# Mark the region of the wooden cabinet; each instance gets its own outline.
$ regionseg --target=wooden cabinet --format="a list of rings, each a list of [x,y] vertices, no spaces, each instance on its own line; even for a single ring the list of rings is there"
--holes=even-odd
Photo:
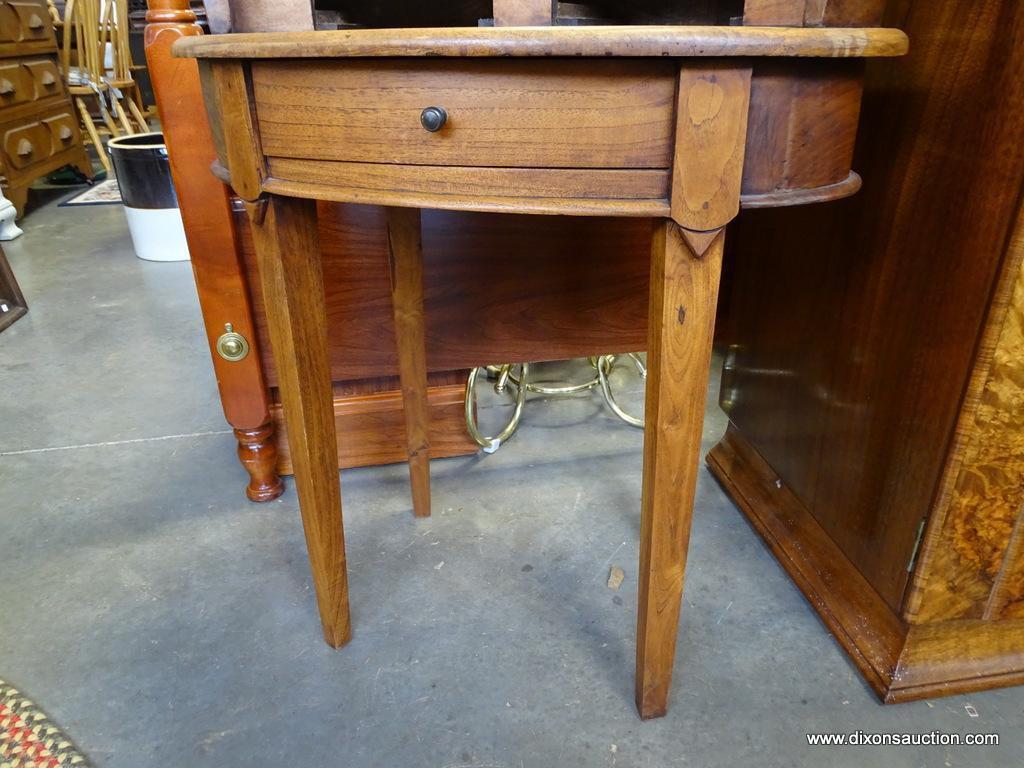
[[[23,210],[29,185],[37,178],[69,164],[73,165],[88,177],[92,176],[91,164],[83,146],[78,123],[58,69],[56,40],[45,0],[3,0],[0,4],[0,163],[4,177],[3,190],[21,214]]]
[[[902,26],[911,38],[911,53],[888,68],[868,68],[864,111],[854,164],[864,174],[865,186],[855,198],[814,209],[755,213],[741,218],[733,231],[725,363],[721,399],[732,425],[726,439],[710,454],[710,465],[880,696],[892,701],[1024,682],[1024,361],[1021,320],[1024,303],[1024,144],[1024,6],[1012,0],[915,0],[892,3],[886,22]]]

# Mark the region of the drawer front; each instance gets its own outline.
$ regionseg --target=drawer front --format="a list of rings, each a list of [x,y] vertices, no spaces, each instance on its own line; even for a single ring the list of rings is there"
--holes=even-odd
[[[35,41],[50,41],[53,37],[52,25],[45,0],[6,0],[0,3],[0,43],[21,43]]]
[[[51,140],[52,154],[56,154],[81,143],[78,121],[71,112],[63,112],[43,120],[44,125],[48,128]]]
[[[0,107],[6,107],[29,102],[34,100],[36,89],[30,72],[18,62],[0,64]]]
[[[22,170],[36,163],[49,158],[54,153],[53,138],[48,126],[41,120],[31,119],[23,124],[7,127],[2,134],[2,145],[6,163],[15,169]]]
[[[546,168],[669,168],[674,127],[675,64],[659,60],[596,61],[495,59],[474,61],[401,60],[252,62],[252,76],[255,110],[264,153],[268,156],[395,164]],[[431,133],[421,125],[421,113],[428,107],[441,107],[448,117],[441,129]]]
[[[51,96],[63,94],[64,89],[57,63],[55,58],[41,58],[23,60],[22,65],[29,74],[34,87],[35,99],[40,100]]]

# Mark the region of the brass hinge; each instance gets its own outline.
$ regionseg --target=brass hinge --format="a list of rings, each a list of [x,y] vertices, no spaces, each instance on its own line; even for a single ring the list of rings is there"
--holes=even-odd
[[[913,572],[919,552],[924,533],[927,520],[926,517],[920,521],[917,532],[912,551],[906,570],[909,574]]]

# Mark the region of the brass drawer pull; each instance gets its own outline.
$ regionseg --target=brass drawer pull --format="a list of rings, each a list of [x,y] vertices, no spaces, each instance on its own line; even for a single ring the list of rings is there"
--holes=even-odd
[[[32,154],[34,150],[33,144],[28,140],[23,138],[18,143],[16,150],[17,154],[21,157],[26,157]]]
[[[428,132],[436,132],[442,129],[446,123],[447,119],[447,113],[442,107],[431,106],[424,109],[421,114],[420,119],[421,124]]]
[[[55,84],[56,80],[55,75],[51,72],[47,71],[42,74],[40,79],[42,84],[45,86],[51,86]]]
[[[0,95],[8,95],[13,94],[16,90],[14,83],[10,80],[5,78],[5,79],[0,80]]]
[[[225,332],[217,339],[216,346],[216,351],[220,357],[229,362],[236,362],[242,360],[248,355],[249,349],[249,344],[246,338],[242,335],[234,331],[233,327],[231,323],[225,323]]]
[[[59,138],[63,141],[68,141],[72,138],[73,134],[72,130],[68,125],[64,125],[60,127],[59,134]]]
[[[32,14],[28,21],[28,27],[33,30],[37,30],[41,29],[44,25],[42,18],[36,14]]]

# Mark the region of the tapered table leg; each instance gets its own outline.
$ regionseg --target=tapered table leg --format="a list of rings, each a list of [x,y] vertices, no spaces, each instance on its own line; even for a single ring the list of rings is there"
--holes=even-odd
[[[325,302],[317,232],[315,201],[273,196],[250,205],[253,235],[272,347],[278,366],[278,376],[292,464],[319,611],[325,640],[334,648],[342,645],[350,639],[349,605],[337,451],[327,340]]]
[[[698,258],[683,235],[696,239],[708,236],[687,233],[672,221],[657,222],[653,240],[649,314],[648,349],[637,640],[636,699],[640,716],[645,719],[666,714],[672,673],[699,457],[724,235],[724,229]]]
[[[389,207],[387,214],[392,292],[400,378],[406,427],[407,449],[414,513],[417,517],[430,516],[429,415],[425,338],[425,320],[423,302],[423,270],[420,209]]]

